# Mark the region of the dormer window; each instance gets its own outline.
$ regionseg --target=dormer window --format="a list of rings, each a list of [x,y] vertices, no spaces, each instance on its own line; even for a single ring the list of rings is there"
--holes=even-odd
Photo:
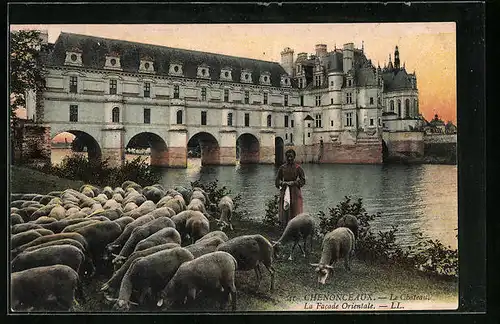
[[[228,81],[232,81],[232,72],[231,68],[227,67],[221,69],[220,78],[220,80]]]
[[[170,64],[169,73],[170,75],[181,76],[183,75],[183,71],[182,66],[181,64],[176,62],[177,63],[172,63]]]
[[[288,76],[289,75],[283,75],[281,78],[281,86],[284,87],[290,87],[291,85],[290,80]]]
[[[77,48],[73,48],[72,50],[66,52],[66,56],[64,64],[66,65],[77,66],[82,66],[82,54],[81,50]]]
[[[266,71],[267,72],[262,72],[261,76],[260,77],[260,84],[265,85],[270,85],[271,83],[271,77],[270,73]]]
[[[240,81],[244,83],[252,83],[252,80],[251,71],[247,70],[242,70],[241,74]]]
[[[120,70],[121,70],[121,66],[119,54],[115,52],[113,52],[106,55],[106,61],[104,67],[105,69]]]
[[[152,58],[147,56],[143,56],[140,61],[139,70],[139,72],[146,73],[153,73],[155,72],[154,68],[154,64]]]
[[[210,77],[209,69],[208,65],[204,64],[203,64],[199,66],[198,67],[197,72],[197,76],[198,78],[202,78],[209,79]]]

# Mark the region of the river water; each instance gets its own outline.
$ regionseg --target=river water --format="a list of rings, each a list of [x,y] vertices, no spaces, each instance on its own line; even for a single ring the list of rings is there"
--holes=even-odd
[[[457,248],[458,207],[457,184],[457,165],[358,165],[336,164],[327,165],[313,164],[303,164],[303,168],[306,176],[306,184],[303,188],[304,210],[314,215],[321,211],[327,212],[346,196],[361,197],[368,213],[380,212],[382,216],[371,223],[376,231],[390,229],[392,225],[398,225],[399,229],[397,239],[403,245],[413,245],[419,240],[414,235],[420,231],[425,238],[438,239],[447,246]],[[187,169],[163,169],[162,184],[167,187],[182,186],[189,187],[191,182],[197,180],[208,182],[218,179],[219,185],[228,187],[234,194],[241,193],[243,198],[240,207],[245,218],[256,219],[264,217],[266,201],[278,191],[273,184],[277,168],[271,165],[202,166],[199,159],[189,159]],[[52,163],[58,163],[71,150],[63,149],[52,149]],[[127,159],[132,159],[137,156],[127,155]]]

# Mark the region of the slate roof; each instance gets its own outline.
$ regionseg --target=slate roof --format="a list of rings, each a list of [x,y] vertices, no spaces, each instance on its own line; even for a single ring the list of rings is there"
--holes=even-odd
[[[252,72],[252,83],[258,85],[261,72],[267,71],[271,73],[271,85],[275,87],[281,87],[281,75],[288,74],[279,63],[211,53],[140,43],[62,32],[56,41],[52,52],[48,58],[47,64],[54,66],[63,66],[67,52],[76,47],[82,51],[82,61],[84,67],[102,69],[105,64],[105,56],[112,52],[120,53],[120,61],[122,70],[126,72],[138,72],[141,57],[146,56],[152,57],[156,74],[161,75],[168,75],[170,62],[177,61],[182,62],[184,77],[197,78],[197,67],[202,64],[207,64],[210,68],[210,80],[219,81],[221,68],[231,67],[233,82],[240,82],[241,70],[246,68]],[[296,87],[296,82],[292,82],[292,86]]]
[[[396,91],[400,90],[413,89],[413,86],[410,79],[410,75],[403,68],[398,70],[384,70],[382,75],[384,82],[384,91]]]

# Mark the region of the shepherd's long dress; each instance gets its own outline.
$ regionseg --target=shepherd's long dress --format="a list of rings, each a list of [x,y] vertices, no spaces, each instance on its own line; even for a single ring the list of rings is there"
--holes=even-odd
[[[292,181],[295,183],[290,188],[290,206],[288,211],[283,209],[283,204],[284,194],[287,186],[285,185],[280,188],[279,205],[279,219],[281,227],[285,227],[290,219],[303,212],[303,200],[301,190],[300,188],[305,185],[305,175],[303,170],[299,164],[295,163],[290,165],[286,163],[279,167],[275,181],[275,185],[278,187],[281,181]]]

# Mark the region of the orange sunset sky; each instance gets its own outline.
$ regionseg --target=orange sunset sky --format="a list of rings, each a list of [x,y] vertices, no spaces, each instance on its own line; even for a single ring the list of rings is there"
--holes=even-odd
[[[11,30],[28,29],[48,30],[49,42],[54,43],[61,32],[69,32],[187,49],[245,57],[269,61],[280,62],[280,53],[283,48],[290,47],[295,51],[295,55],[300,52],[313,53],[315,44],[327,44],[329,52],[336,47],[341,48],[344,43],[353,42],[357,48],[361,48],[363,41],[366,56],[375,64],[379,63],[382,68],[388,61],[390,53],[394,61],[394,46],[399,45],[401,65],[405,63],[407,72],[416,72],[419,92],[420,110],[426,119],[431,120],[436,112],[444,122],[451,121],[456,124],[456,42],[455,23],[451,22],[441,23],[367,23],[345,24],[191,24],[151,25],[11,25]]]

